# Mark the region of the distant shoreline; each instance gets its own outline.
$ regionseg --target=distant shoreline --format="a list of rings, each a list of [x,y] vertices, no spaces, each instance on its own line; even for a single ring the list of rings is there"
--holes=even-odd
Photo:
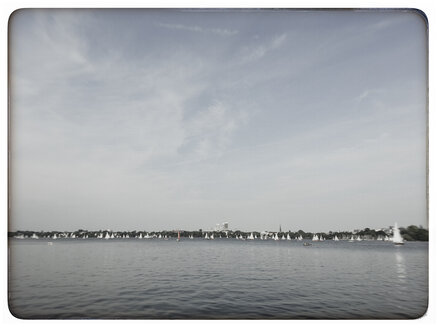
[[[143,230],[123,231],[101,230],[87,230],[81,229],[74,231],[43,231],[19,230],[12,232],[8,232],[8,237],[19,239],[78,239],[125,239],[129,238],[146,239],[163,239],[178,238],[178,233],[181,238],[188,238],[192,239],[197,238],[211,239],[220,238],[249,239],[297,240],[309,239],[326,240],[377,240],[388,241],[392,236],[392,227],[377,230],[366,228],[362,230],[329,232],[306,232],[302,230],[294,231],[261,231],[221,230],[217,231],[207,230],[172,230],[150,231]],[[428,230],[414,225],[411,225],[406,228],[400,228],[401,236],[407,241],[428,241]]]

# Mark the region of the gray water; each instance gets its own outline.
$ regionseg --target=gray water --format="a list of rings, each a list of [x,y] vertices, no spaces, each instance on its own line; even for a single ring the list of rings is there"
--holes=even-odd
[[[308,248],[296,241],[245,241],[225,239],[205,240],[118,240],[53,240],[50,246],[47,240],[26,240],[9,240],[9,306],[12,313],[19,318],[158,318],[216,319],[235,318],[247,319],[354,318],[418,318],[426,312],[428,301],[428,242],[409,242],[400,247],[386,242],[316,242]]]

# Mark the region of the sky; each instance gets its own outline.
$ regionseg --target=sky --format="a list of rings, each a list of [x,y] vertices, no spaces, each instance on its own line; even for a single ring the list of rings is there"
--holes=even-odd
[[[426,178],[427,106],[427,23],[418,12],[405,10],[332,11],[253,10],[47,10],[25,9],[13,13],[9,25],[9,99],[10,103],[9,178],[9,230],[44,230],[109,229],[118,230],[209,229],[226,220],[232,229],[251,230],[302,230],[315,232],[387,227],[397,222],[399,226],[418,225],[427,226]]]

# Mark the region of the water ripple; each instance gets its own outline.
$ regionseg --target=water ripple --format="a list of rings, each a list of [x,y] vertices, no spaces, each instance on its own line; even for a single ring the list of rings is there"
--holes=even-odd
[[[11,258],[9,289],[9,303],[14,314],[23,318],[171,318],[209,319],[214,318],[256,319],[351,318],[410,318],[419,316],[426,310],[428,297],[427,243],[408,243],[402,248],[389,247],[388,243],[324,243],[309,249],[296,242],[265,243],[259,242],[244,243],[232,241],[192,241],[179,243],[160,241],[91,242],[83,241],[72,243],[57,242],[55,247],[45,247],[45,242],[14,241],[10,244]]]

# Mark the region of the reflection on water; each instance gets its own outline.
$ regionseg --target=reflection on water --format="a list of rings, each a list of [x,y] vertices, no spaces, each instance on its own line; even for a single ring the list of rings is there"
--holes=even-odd
[[[396,263],[397,275],[399,283],[402,285],[404,284],[407,277],[407,275],[405,261],[404,257],[401,250],[398,248],[395,253]]]

